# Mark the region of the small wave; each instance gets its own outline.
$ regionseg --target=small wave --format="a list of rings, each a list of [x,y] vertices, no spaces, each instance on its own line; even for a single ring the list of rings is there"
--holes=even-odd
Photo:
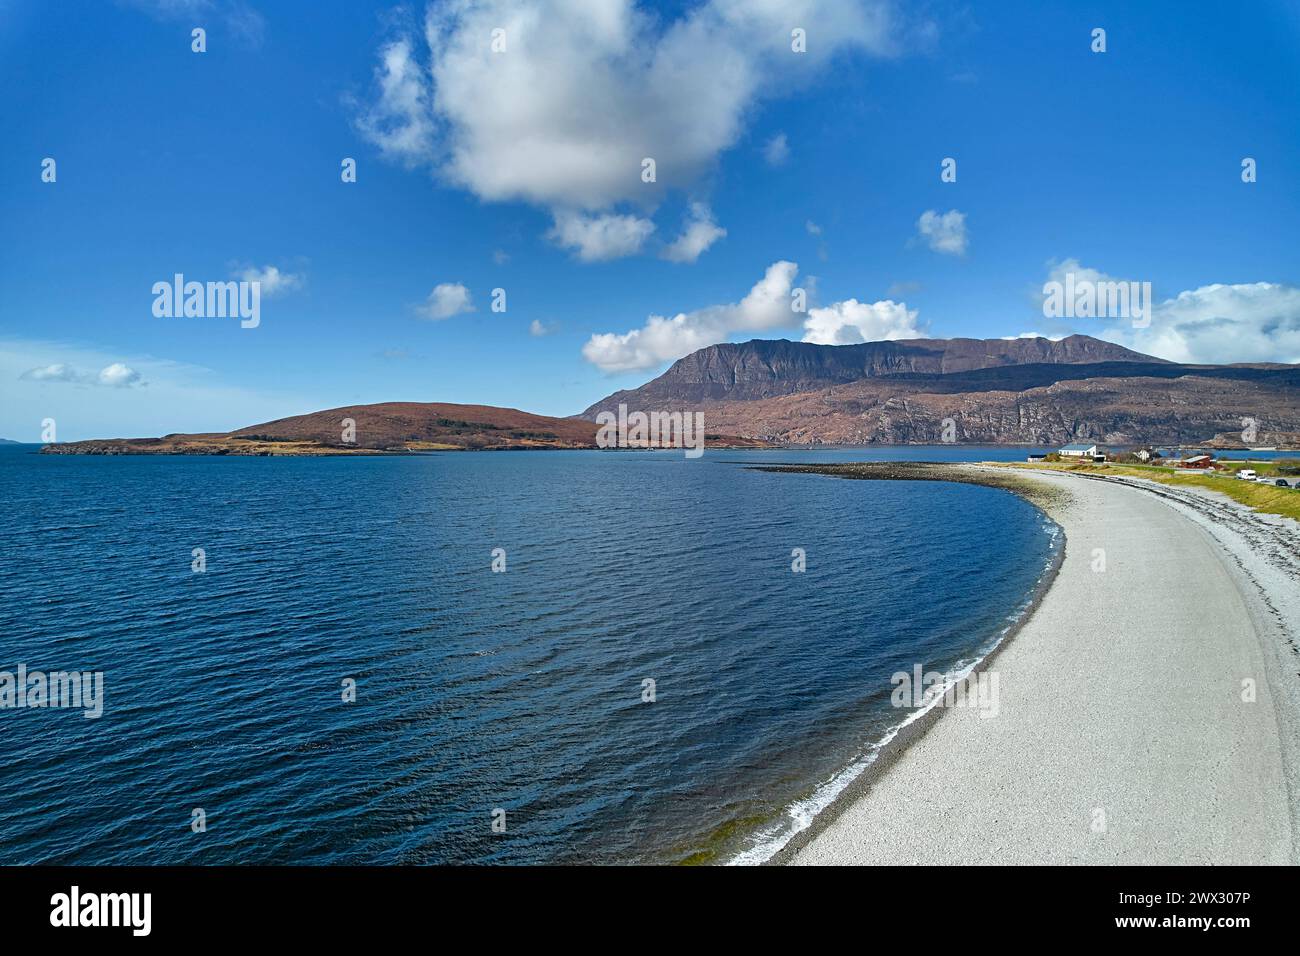
[[[892,742],[902,730],[943,702],[946,691],[970,675],[975,668],[997,650],[1032,608],[1054,566],[1060,528],[1055,522],[1048,522],[1047,532],[1051,541],[1051,553],[1031,593],[1006,619],[1009,623],[972,659],[960,659],[949,671],[950,678],[928,703],[912,711],[902,720],[888,729],[881,740],[871,745],[869,750],[816,788],[811,795],[790,804],[779,821],[761,829],[753,835],[751,845],[727,861],[726,865],[758,865],[768,862],[788,844],[792,838],[809,827],[818,814],[824,811],[878,759],[880,752]]]

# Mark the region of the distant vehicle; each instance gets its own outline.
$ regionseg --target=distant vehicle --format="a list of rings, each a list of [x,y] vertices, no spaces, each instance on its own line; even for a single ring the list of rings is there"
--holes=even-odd
[[[1241,469],[1236,474],[1237,479],[1248,480],[1254,481],[1257,477],[1257,473],[1252,469]]]
[[[1290,483],[1284,478],[1276,478],[1273,483],[1275,486],[1284,487],[1292,487],[1291,483]]]

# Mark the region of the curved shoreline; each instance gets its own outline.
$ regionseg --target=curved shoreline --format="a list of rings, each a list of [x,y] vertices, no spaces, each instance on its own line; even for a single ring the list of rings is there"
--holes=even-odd
[[[873,462],[845,464],[769,466],[748,466],[754,470],[818,474],[849,479],[935,481],[975,484],[1007,490],[1025,499],[1052,521],[1060,535],[1060,542],[1026,602],[1018,610],[1016,618],[987,651],[967,671],[966,676],[974,677],[987,669],[1025,626],[1046,596],[1056,579],[1064,560],[1068,541],[1064,528],[1053,517],[1051,508],[1062,506],[1068,499],[1068,493],[1053,495],[1031,481],[1017,480],[1009,474],[978,472],[953,473],[963,465],[943,463]],[[846,810],[868,792],[911,746],[925,734],[945,713],[944,707],[932,705],[922,711],[917,711],[893,728],[865,766],[824,807],[817,811],[807,826],[793,833],[779,849],[758,865],[786,865]]]
[[[1003,717],[986,723],[938,705],[899,729],[860,773],[767,863],[1132,862],[1284,862],[1294,857],[1295,765],[1283,740],[1293,710],[1270,645],[1277,638],[1254,623],[1262,600],[1231,573],[1229,545],[1164,502],[1108,482],[1085,482],[969,464],[871,463],[763,468],[851,478],[960,481],[1001,487],[1024,496],[1056,522],[1064,536],[1052,569],[1015,625],[972,669],[974,675],[1004,660]],[[1258,706],[1236,706],[1234,685],[1244,673],[1260,683]],[[1089,574],[1087,548],[1102,542],[1110,553],[1111,574]],[[1113,816],[1100,834],[1088,830],[1088,808],[1100,807]],[[1148,608],[1168,618],[1165,628],[1149,626],[1141,613]],[[1064,674],[1074,682],[1046,695],[1041,689]],[[929,787],[935,765],[942,765],[947,788]],[[1194,626],[1204,616],[1205,634]]]

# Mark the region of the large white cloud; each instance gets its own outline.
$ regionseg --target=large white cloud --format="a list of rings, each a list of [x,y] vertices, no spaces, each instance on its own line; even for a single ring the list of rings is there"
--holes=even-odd
[[[1099,332],[1097,336],[1136,350],[1173,361],[1197,364],[1219,364],[1245,362],[1300,363],[1300,288],[1277,283],[1259,282],[1244,284],[1214,284],[1182,292],[1153,306],[1150,327],[1138,329],[1129,324],[1116,323]]]
[[[1193,364],[1227,364],[1245,362],[1300,363],[1300,287],[1262,281],[1239,284],[1216,283],[1180,292],[1174,297],[1150,302],[1149,324],[1139,317],[1075,318],[1067,321],[1072,329],[1167,360]],[[1049,263],[1048,281],[1079,288],[1086,284],[1131,283],[1130,289],[1152,280],[1129,277],[1119,278],[1081,263],[1076,257]]]
[[[852,48],[886,56],[894,51],[889,6],[874,0],[705,0],[672,21],[628,0],[452,0],[428,8],[422,39],[401,35],[382,49],[376,96],[358,119],[360,130],[392,160],[435,168],[444,179],[490,201],[521,200],[555,210],[607,212],[622,203],[652,211],[667,189],[688,190],[740,136],[754,103],[808,79],[834,55]],[[791,30],[806,30],[806,53],[791,50]],[[642,182],[642,161],[655,159],[656,183]]]
[[[917,311],[908,309],[904,303],[887,300],[867,303],[852,298],[826,307],[810,309],[806,320],[803,341],[817,344],[832,345],[858,344],[863,342],[924,337],[924,332],[916,325]]]
[[[708,346],[726,341],[735,332],[758,332],[804,324],[804,341],[825,344],[842,344],[874,340],[921,337],[914,311],[896,302],[859,303],[855,298],[808,310],[806,316],[795,311],[794,284],[798,271],[797,263],[781,260],[769,266],[764,275],[740,302],[679,313],[671,317],[651,315],[643,326],[625,333],[594,334],[582,349],[585,359],[607,372],[622,372],[650,368]]]
[[[622,334],[606,333],[593,335],[581,350],[585,358],[607,372],[627,371],[652,367],[666,361],[674,360],[701,348],[724,341],[731,333],[739,331],[756,331],[792,325],[800,318],[792,309],[791,291],[798,267],[794,262],[778,261],[770,266],[763,277],[739,303],[712,306],[670,317],[651,315],[643,327]]]

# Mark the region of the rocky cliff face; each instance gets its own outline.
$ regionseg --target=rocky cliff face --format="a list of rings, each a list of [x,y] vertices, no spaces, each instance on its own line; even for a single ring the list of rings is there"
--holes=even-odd
[[[864,379],[901,375],[939,375],[1032,364],[1077,364],[1111,362],[1161,363],[1156,359],[1087,336],[1073,336],[1056,342],[1043,338],[1003,340],[954,339],[885,341],[842,346],[826,346],[800,342],[755,340],[739,344],[726,343],[704,348],[674,363],[667,372],[639,389],[615,393],[585,411],[580,417],[594,420],[595,413],[623,402],[649,408],[653,402],[689,403],[724,400],[757,400],[844,384]]]
[[[1056,342],[1043,339],[991,340],[920,340],[844,346],[820,346],[784,341],[720,345],[697,351],[642,388],[616,393],[590,407],[581,417],[593,419],[596,413],[626,403],[630,409],[703,411],[709,430],[790,443],[939,443],[949,437],[957,442],[1051,444],[1083,439],[1107,443],[1197,443],[1223,432],[1241,432],[1244,418],[1273,433],[1300,430],[1300,366],[1189,366],[1167,362],[1084,336],[1075,336]]]

